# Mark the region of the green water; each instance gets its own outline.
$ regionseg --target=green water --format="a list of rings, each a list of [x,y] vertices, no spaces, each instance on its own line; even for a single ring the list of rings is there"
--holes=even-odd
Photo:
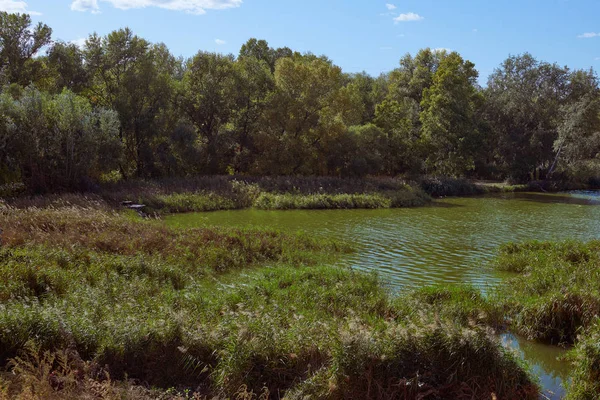
[[[169,224],[185,228],[203,226],[265,227],[290,232],[303,231],[315,236],[336,238],[351,242],[357,251],[340,260],[340,264],[367,271],[376,271],[383,282],[393,290],[432,284],[457,283],[470,283],[484,290],[502,278],[487,265],[499,245],[510,241],[600,238],[600,198],[597,192],[574,192],[567,194],[544,194],[524,193],[465,198],[454,198],[435,201],[432,206],[412,209],[299,211],[269,211],[247,210],[178,215],[167,218]],[[518,350],[533,366],[545,389],[554,393],[547,396],[551,398],[560,398],[562,394],[561,384],[568,374],[568,365],[555,359],[562,353],[559,349],[504,337],[505,344]]]

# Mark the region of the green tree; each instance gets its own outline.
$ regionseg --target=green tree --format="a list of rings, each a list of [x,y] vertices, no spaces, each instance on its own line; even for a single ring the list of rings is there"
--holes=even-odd
[[[370,76],[365,72],[348,75],[348,81],[347,85],[353,87],[354,90],[358,92],[364,111],[361,117],[361,125],[366,125],[373,122],[377,104],[384,100],[387,94],[387,89],[382,81],[386,80],[385,76],[378,78],[374,78]]]
[[[120,169],[125,178],[131,175],[142,176],[153,175],[154,154],[156,150],[155,141],[162,135],[166,135],[163,116],[163,111],[169,108],[173,101],[173,76],[176,72],[177,61],[171,56],[163,45],[153,45],[133,34],[131,30],[126,28],[111,33],[103,38],[93,35],[87,40],[84,53],[86,64],[91,80],[90,88],[87,93],[92,103],[113,109],[118,113],[121,125],[120,136],[125,146],[125,162]]]
[[[225,173],[229,162],[225,156],[232,143],[231,130],[227,129],[236,106],[238,77],[233,56],[225,56],[214,53],[199,52],[188,64],[178,95],[178,104],[181,110],[192,123],[203,143],[203,155],[202,160],[198,160],[202,173],[209,174]]]
[[[288,57],[294,57],[294,52],[287,47],[274,49],[270,47],[267,41],[250,38],[241,48],[239,54],[239,58],[246,58],[251,57],[264,62],[269,66],[272,72],[274,72],[276,63],[278,59]]]
[[[267,100],[269,95],[274,89],[275,84],[273,75],[269,66],[265,61],[251,56],[245,56],[239,58],[235,64],[237,82],[235,84],[236,88],[235,97],[236,102],[231,117],[233,142],[231,160],[233,170],[238,173],[248,173],[256,158],[263,156],[256,150],[256,138],[262,128],[263,116],[268,105]]]
[[[429,88],[433,83],[434,76],[442,60],[448,55],[446,51],[434,50],[427,48],[418,52],[414,58],[408,53],[400,60],[400,67],[391,72],[389,78],[389,95],[391,99],[398,101],[407,97],[413,99],[418,105],[422,101],[425,90]]]
[[[378,149],[383,158],[382,170],[387,174],[392,175],[409,172],[413,173],[417,173],[421,171],[419,134],[417,121],[419,113],[418,107],[412,99],[405,97],[399,101],[395,100],[385,100],[377,105],[374,123],[385,133],[385,147]]]
[[[84,55],[80,48],[74,44],[68,44],[60,41],[54,43],[48,52],[47,59],[47,63],[49,68],[52,72],[54,91],[59,92],[66,88],[76,93],[82,93],[88,87],[89,78],[84,63]]]
[[[327,150],[346,129],[346,126],[359,123],[362,111],[358,92],[343,85],[344,79],[341,69],[325,59],[313,56],[305,57],[293,57],[278,60],[275,72],[275,89],[269,97],[262,131],[259,138],[259,148],[264,157],[256,162],[255,171],[262,174],[325,174],[327,170]]]
[[[492,130],[492,147],[495,151],[494,158],[497,165],[502,174],[516,180],[524,180],[541,177],[550,169],[555,157],[554,144],[557,138],[561,115],[560,110],[567,97],[569,74],[568,69],[539,61],[529,54],[525,54],[518,56],[511,56],[490,76],[485,94],[486,100],[486,118]]]
[[[387,136],[383,130],[373,124],[351,126],[339,136],[329,148],[327,156],[328,160],[328,173],[340,176],[362,177],[368,175],[377,175],[386,172],[384,171],[386,152],[388,149],[388,140]]]
[[[0,12],[0,83],[9,84],[17,84],[22,86],[26,86],[42,78],[44,71],[44,63],[40,60],[33,57],[45,46],[50,44],[52,31],[46,24],[39,23],[31,30],[32,21],[30,16],[26,14],[10,14],[6,12]]]
[[[423,100],[421,104],[423,111],[421,115],[422,129],[422,138],[428,150],[427,163],[430,172],[445,175],[461,176],[474,168],[474,161],[475,153],[479,140],[478,124],[476,118],[476,112],[480,103],[480,97],[476,88],[476,81],[478,74],[473,63],[463,60],[458,53],[453,52],[442,59],[433,77],[432,85],[424,91]]]
[[[121,144],[118,138],[118,119],[115,112],[101,109],[94,111],[86,99],[66,90],[60,94],[53,96],[31,87],[25,90],[21,98],[15,100],[7,94],[0,96],[0,108],[3,119],[0,131],[3,137],[0,142],[4,143],[5,151],[0,153],[2,157],[2,164],[11,165],[31,192],[43,192],[67,189],[89,189],[89,185],[103,174],[115,168],[121,154]]]
[[[561,121],[558,128],[558,137],[554,143],[555,159],[548,174],[551,178],[555,171],[560,171],[568,174],[570,179],[587,180],[600,176],[600,91],[597,78],[594,72],[578,70],[570,74],[566,103],[561,108]]]

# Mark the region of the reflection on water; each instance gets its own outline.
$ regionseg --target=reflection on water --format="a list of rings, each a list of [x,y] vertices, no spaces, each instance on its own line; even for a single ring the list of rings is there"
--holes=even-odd
[[[378,210],[282,211],[268,211],[248,210],[178,215],[169,218],[168,222],[177,226],[185,227],[219,225],[240,227],[257,226],[292,232],[303,231],[316,236],[337,238],[351,242],[358,250],[341,260],[341,264],[368,271],[377,271],[383,283],[394,289],[444,283],[470,283],[485,290],[488,285],[497,283],[501,277],[487,266],[500,244],[512,241],[578,239],[588,240],[600,237],[600,200],[597,192],[575,192],[571,194],[520,193],[468,198],[449,198],[434,202],[433,206],[410,209]],[[567,375],[568,364],[556,361],[560,350],[506,337],[504,343],[518,345],[522,355],[533,364],[535,371],[541,376],[542,386],[555,393],[551,398],[561,398],[561,383]]]
[[[513,194],[512,198],[522,200],[546,203],[567,204],[572,204],[590,206],[600,205],[600,199],[597,191],[573,191],[575,192],[550,194],[546,193],[517,193]]]
[[[562,382],[567,382],[569,374],[569,363],[560,360],[564,357],[566,350],[555,346],[551,346],[528,341],[518,336],[511,334],[503,334],[501,337],[502,344],[506,347],[517,352],[518,355],[529,362],[532,367],[533,374],[539,377],[540,384],[544,389],[544,397],[553,400],[560,400],[565,394],[565,390]]]

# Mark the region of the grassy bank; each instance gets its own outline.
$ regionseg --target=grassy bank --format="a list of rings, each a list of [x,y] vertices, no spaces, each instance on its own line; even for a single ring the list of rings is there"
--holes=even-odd
[[[41,196],[28,196],[23,193],[16,192],[15,196],[6,198],[5,203],[13,207],[22,208],[34,207],[45,208],[50,206],[61,207],[72,205],[109,209],[118,209],[123,201],[129,201],[146,206],[145,211],[150,214],[197,212],[252,208],[265,209],[329,209],[418,207],[428,204],[432,199],[416,184],[409,184],[405,180],[392,178],[346,179],[326,177],[272,177],[253,178],[249,177],[215,176],[185,179],[171,179],[151,181],[131,181],[108,184],[98,188],[95,192],[82,194],[60,194]]]
[[[0,280],[10,283],[0,289],[0,362],[14,373],[0,375],[0,397],[45,398],[87,397],[94,398],[187,398],[194,392],[197,398],[332,398],[415,399],[425,395],[437,398],[536,398],[538,390],[518,361],[502,348],[481,322],[446,306],[441,314],[438,301],[448,296],[481,305],[483,300],[467,290],[440,296],[425,292],[402,300],[390,296],[375,277],[324,265],[348,247],[302,236],[255,230],[200,229],[183,231],[167,228],[158,221],[143,221],[105,209],[70,207],[42,209],[0,209],[0,225],[4,230],[0,259]]]
[[[149,210],[170,213],[208,211],[253,208],[268,210],[307,209],[367,209],[423,206],[431,200],[420,188],[416,188],[399,179],[376,179],[358,180],[331,178],[243,178],[215,177],[188,181],[179,181],[147,183],[136,183],[132,189],[128,190],[121,185],[106,188],[103,197],[114,201],[123,198],[133,199],[137,202],[147,205]]]
[[[555,344],[574,345],[570,355],[570,361],[574,364],[573,380],[568,392],[568,399],[595,399],[600,391],[600,241],[593,241],[586,243],[571,241],[558,243],[545,243],[535,242],[517,245],[513,244],[504,246],[496,263],[498,269],[515,275],[506,279],[506,283],[499,287],[494,300],[509,319],[511,328],[529,338]]]
[[[432,198],[470,196],[492,193],[521,192],[553,192],[578,189],[589,189],[588,185],[560,182],[533,182],[523,185],[513,185],[496,182],[482,182],[463,179],[436,177],[422,177],[409,179],[376,177],[361,179],[346,179],[330,177],[262,177],[232,176],[209,176],[192,178],[126,181],[105,184],[88,193],[70,193],[29,196],[19,186],[11,185],[0,187],[0,193],[6,204],[18,208],[39,207],[62,207],[71,205],[109,209],[118,209],[125,200],[146,206],[145,211],[150,215],[254,208],[268,210],[307,209],[363,209],[417,207],[429,204]]]

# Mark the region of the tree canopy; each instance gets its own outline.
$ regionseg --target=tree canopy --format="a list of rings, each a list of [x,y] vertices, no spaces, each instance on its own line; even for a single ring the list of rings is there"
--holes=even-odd
[[[20,180],[36,191],[81,188],[116,174],[124,179],[211,174],[364,176],[369,175],[433,175],[521,181],[544,178],[591,180],[600,178],[600,90],[594,70],[574,70],[538,60],[530,54],[509,56],[489,77],[486,88],[479,85],[477,67],[458,53],[428,49],[402,56],[396,69],[375,78],[365,73],[347,74],[325,56],[296,52],[289,48],[272,48],[265,40],[249,39],[235,56],[200,51],[190,59],[173,56],[165,45],[151,43],[126,28],[101,36],[92,33],[82,47],[52,39],[52,30],[42,23],[33,26],[29,16],[2,12],[0,16],[0,182]]]

